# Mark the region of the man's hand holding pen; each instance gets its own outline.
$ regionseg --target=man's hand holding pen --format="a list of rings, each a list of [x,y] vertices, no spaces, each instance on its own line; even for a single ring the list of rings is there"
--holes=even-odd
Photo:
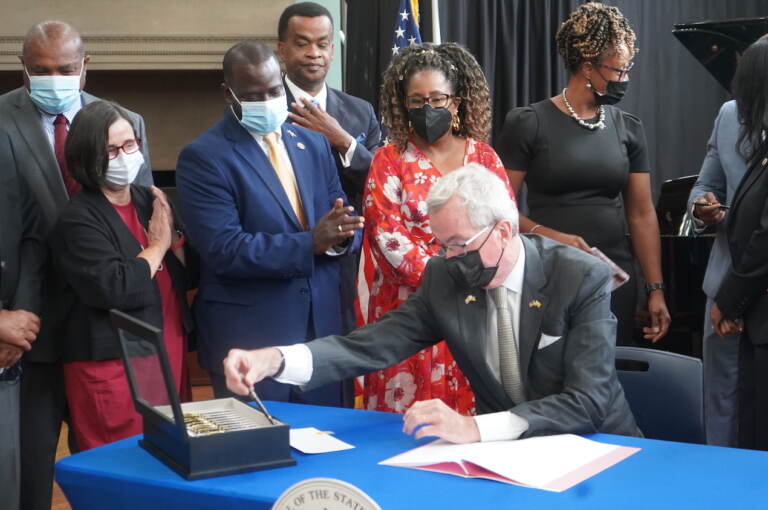
[[[234,394],[246,396],[254,384],[268,377],[276,375],[280,369],[283,361],[283,354],[274,346],[250,351],[235,349],[230,350],[223,363],[227,386]]]

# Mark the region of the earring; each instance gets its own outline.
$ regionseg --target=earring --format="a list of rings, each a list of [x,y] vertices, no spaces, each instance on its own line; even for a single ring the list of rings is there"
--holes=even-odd
[[[411,121],[409,119],[408,124],[408,130],[409,134],[413,134],[414,133],[414,129]]]
[[[459,132],[461,128],[460,119],[457,113],[455,111],[452,116],[451,127],[454,132]]]
[[[591,82],[591,79],[588,78],[587,80],[586,87],[588,88],[592,88],[593,86]]]

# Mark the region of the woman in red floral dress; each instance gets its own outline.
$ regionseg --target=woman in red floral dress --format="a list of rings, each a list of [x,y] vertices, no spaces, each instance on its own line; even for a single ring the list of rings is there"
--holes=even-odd
[[[359,286],[362,323],[375,322],[387,312],[399,306],[420,286],[427,261],[440,250],[433,238],[427,214],[426,198],[431,186],[443,175],[468,163],[479,163],[497,174],[509,185],[502,163],[492,148],[486,144],[491,124],[490,96],[482,69],[468,51],[453,42],[439,45],[425,44],[402,49],[385,73],[380,102],[382,119],[388,130],[389,143],[376,152],[370,169],[363,202],[363,212],[366,224]],[[366,375],[364,381],[364,407],[368,409],[403,413],[414,401],[438,398],[462,414],[475,414],[474,396],[468,382],[457,366],[445,343],[441,342],[392,367]]]

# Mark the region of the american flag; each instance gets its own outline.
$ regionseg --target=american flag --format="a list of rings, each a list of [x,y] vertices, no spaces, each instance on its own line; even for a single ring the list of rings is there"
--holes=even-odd
[[[400,0],[400,5],[395,26],[392,50],[392,56],[396,55],[400,49],[410,45],[422,43],[419,27],[419,21],[418,0]]]

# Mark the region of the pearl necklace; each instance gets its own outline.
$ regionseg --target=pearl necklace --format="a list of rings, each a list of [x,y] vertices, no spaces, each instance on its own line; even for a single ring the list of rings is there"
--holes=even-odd
[[[605,112],[602,105],[598,106],[599,118],[597,122],[593,123],[588,123],[578,116],[568,100],[566,94],[567,88],[564,88],[561,94],[565,105],[571,116],[581,126],[590,130],[603,129],[605,128]]]

